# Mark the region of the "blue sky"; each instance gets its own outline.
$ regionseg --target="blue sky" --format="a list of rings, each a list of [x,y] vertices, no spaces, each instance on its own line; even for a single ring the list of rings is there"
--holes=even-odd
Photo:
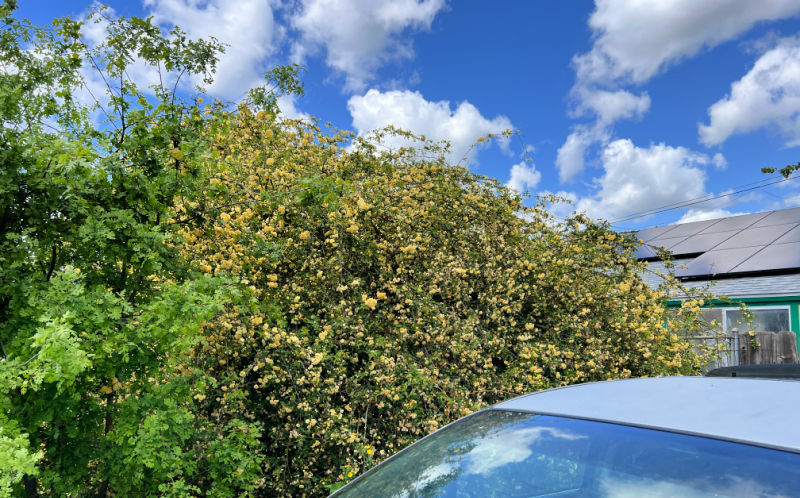
[[[390,123],[439,139],[451,140],[454,160],[461,158],[478,136],[512,127],[523,136],[505,145],[481,146],[467,158],[471,169],[533,194],[558,193],[573,200],[574,205],[555,208],[560,216],[574,209],[612,221],[619,230],[800,206],[800,179],[765,185],[780,179],[760,173],[763,166],[781,167],[800,160],[800,0],[613,0],[545,2],[497,0],[490,3],[468,0],[120,0],[107,2],[117,15],[153,16],[161,25],[179,24],[193,37],[214,36],[230,45],[220,64],[218,78],[210,93],[235,100],[270,67],[296,61],[305,67],[306,98],[282,102],[287,115],[309,114],[362,134]],[[63,15],[85,16],[87,1],[21,0],[19,15],[41,23]],[[532,164],[521,161],[522,149],[529,148]]]

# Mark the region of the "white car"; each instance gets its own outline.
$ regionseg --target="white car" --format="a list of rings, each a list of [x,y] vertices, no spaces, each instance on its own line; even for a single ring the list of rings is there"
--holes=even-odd
[[[418,441],[352,481],[332,495],[338,497],[652,497],[800,497],[800,381],[738,378],[710,377],[674,377],[634,379],[583,384],[534,393],[506,401],[463,418]]]

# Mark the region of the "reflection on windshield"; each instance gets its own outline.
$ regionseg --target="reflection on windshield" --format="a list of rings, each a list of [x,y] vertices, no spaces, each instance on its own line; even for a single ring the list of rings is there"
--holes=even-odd
[[[609,479],[601,481],[601,492],[598,496],[620,498],[672,498],[676,497],[687,498],[736,497],[756,497],[789,498],[789,495],[779,493],[771,486],[750,480],[746,480],[733,476],[728,475],[723,477],[730,482],[715,489],[702,489],[706,487],[697,482],[691,483],[665,482],[634,478],[620,479]]]
[[[342,490],[345,497],[383,496],[403,498],[436,496],[449,497],[534,497],[538,496],[637,497],[692,497],[720,496],[743,497],[772,497],[795,496],[800,488],[800,455],[716,440],[605,423],[504,411],[484,411],[467,418],[418,443]]]
[[[434,467],[426,469],[413,486],[415,493],[428,488],[430,484],[438,479],[443,483],[447,482],[439,478],[447,476],[451,478],[457,475],[465,476],[476,475],[491,477],[493,471],[518,463],[526,462],[531,456],[537,440],[544,438],[553,438],[571,441],[586,437],[549,427],[514,428],[505,423],[503,426],[489,430],[485,436],[476,438],[464,444],[464,448],[470,448],[466,454],[452,456]],[[394,496],[408,496],[410,490],[402,490]]]

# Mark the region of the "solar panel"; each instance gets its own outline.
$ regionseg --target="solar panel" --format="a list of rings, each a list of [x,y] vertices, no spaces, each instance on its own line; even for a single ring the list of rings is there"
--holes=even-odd
[[[752,247],[720,250],[715,249],[711,251],[707,252],[690,262],[685,269],[677,269],[676,276],[684,277],[701,276],[726,273],[763,248],[764,246]]]
[[[800,242],[800,226],[797,226],[775,241],[773,244],[780,244],[792,242]]]
[[[634,256],[638,259],[644,259],[653,258],[657,256],[657,254],[655,250],[649,246],[645,245],[640,245],[636,252]]]
[[[695,235],[690,237],[670,248],[670,251],[676,256],[705,252],[710,250],[724,241],[729,238],[740,232],[735,230],[723,232],[709,233]]]
[[[758,227],[785,224],[800,224],[800,208],[794,208],[792,209],[773,211],[753,225],[753,227]]]
[[[735,273],[744,272],[750,272],[772,270],[800,268],[800,242],[791,242],[793,243],[777,244],[768,246],[734,268]]]
[[[742,230],[719,245],[714,249],[727,249],[768,245],[789,231],[795,225],[775,225],[756,228],[753,227]]]
[[[800,269],[800,208],[765,212],[726,218],[651,228],[635,233],[636,237],[645,242],[637,251],[636,257],[642,259],[657,259],[658,247],[663,247],[677,257],[683,257],[686,264],[676,270],[676,276],[690,278],[717,275],[768,271],[773,270]]]
[[[658,248],[664,247],[665,249],[669,249],[674,246],[687,239],[686,235],[681,237],[657,238],[649,241],[645,244]]]
[[[637,238],[645,242],[653,239],[665,233],[666,232],[675,228],[675,225],[665,226],[648,228],[637,232],[636,234]]]
[[[769,211],[763,213],[759,213],[747,215],[743,215],[726,218],[720,220],[703,231],[702,233],[721,232],[721,231],[740,230],[746,228],[752,225],[768,215]]]
[[[687,223],[675,225],[673,229],[663,235],[666,237],[670,237],[670,238],[682,236],[689,236],[694,235],[706,229],[708,229],[717,223],[724,221],[721,219],[713,219],[715,220],[710,220]]]

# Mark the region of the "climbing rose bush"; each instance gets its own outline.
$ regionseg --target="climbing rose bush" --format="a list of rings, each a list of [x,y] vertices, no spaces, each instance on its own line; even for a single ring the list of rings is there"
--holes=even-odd
[[[202,396],[212,420],[247,420],[259,426],[263,474],[259,484],[265,495],[322,496],[420,437],[461,416],[514,395],[573,383],[638,376],[698,373],[705,356],[673,331],[697,329],[697,311],[690,306],[671,313],[664,308],[665,291],[648,288],[640,276],[646,265],[632,257],[635,241],[581,215],[559,220],[548,213],[545,199],[529,208],[520,196],[495,181],[446,162],[443,147],[391,128],[350,145],[351,135],[308,123],[279,121],[270,113],[243,108],[210,121],[207,130],[215,145],[200,158],[206,179],[206,196],[178,207],[176,219],[194,219],[198,213],[210,213],[204,228],[186,228],[182,252],[195,263],[195,271],[236,280],[251,296],[250,305],[228,305],[222,315],[206,323],[204,344],[192,353],[192,366],[211,375],[217,387]],[[392,150],[384,144],[385,135],[403,135],[417,146]]]

